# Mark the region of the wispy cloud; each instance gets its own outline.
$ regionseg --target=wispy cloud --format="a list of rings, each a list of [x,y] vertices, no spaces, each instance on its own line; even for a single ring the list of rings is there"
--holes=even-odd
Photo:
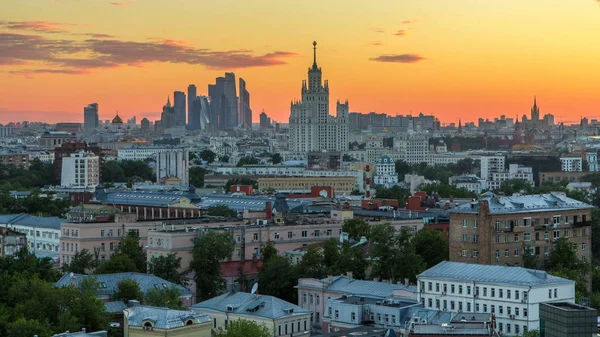
[[[414,24],[418,22],[417,20],[406,20],[401,22],[403,23],[401,24]],[[600,0],[597,0],[599,1],[600,1]]]
[[[384,44],[380,41],[374,41],[376,42],[371,42],[366,45],[375,46],[381,46]]]
[[[415,54],[390,54],[386,55],[381,55],[374,58],[370,58],[371,61],[383,62],[394,63],[416,63],[425,60],[425,58],[419,55]]]
[[[60,23],[59,22],[45,21],[0,21],[0,28],[4,28],[6,29],[13,30],[30,31],[42,33],[64,33],[72,31],[66,27],[70,27],[77,26],[76,24]]]
[[[110,2],[110,5],[122,7],[129,6],[133,5],[133,3],[129,2]]]
[[[153,38],[148,41],[129,41],[113,39],[109,34],[100,34],[95,38],[82,41],[72,40],[49,39],[40,35],[18,34],[0,32],[0,65],[23,65],[29,62],[42,63],[39,69],[13,70],[12,74],[41,74],[46,73],[79,74],[103,68],[115,68],[125,66],[134,66],[141,67],[146,64],[155,62],[170,63],[181,63],[203,66],[210,69],[234,69],[254,67],[276,66],[286,64],[285,58],[296,56],[295,52],[277,51],[257,55],[249,50],[238,50],[218,51],[205,48],[197,48],[186,41],[161,38]]]
[[[115,38],[116,36],[110,34],[96,33],[87,33],[84,35],[89,36],[90,36],[94,38]]]
[[[405,36],[407,32],[405,31],[407,30],[401,29],[403,30],[399,30],[393,35],[400,36]]]
[[[373,31],[377,33],[385,33],[385,30],[381,28],[374,28]]]

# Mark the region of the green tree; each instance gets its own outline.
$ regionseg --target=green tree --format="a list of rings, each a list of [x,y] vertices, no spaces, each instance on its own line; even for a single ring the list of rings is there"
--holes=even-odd
[[[253,321],[241,319],[240,320],[232,321],[229,324],[226,331],[221,331],[216,333],[214,337],[246,337],[250,336],[255,337],[269,337],[273,335],[268,328],[264,324],[260,325]]]
[[[411,169],[411,165],[406,162],[402,160],[397,160],[395,163],[395,168],[398,175],[400,181],[404,181],[404,176],[407,174],[411,173],[412,167]]]
[[[117,161],[108,161],[103,163],[102,168],[102,182],[122,182],[126,181],[125,174],[123,168],[119,165]]]
[[[261,254],[261,258],[263,262],[270,260],[272,256],[277,256],[278,252],[273,241],[269,241],[267,242],[261,246],[260,252]]]
[[[512,179],[502,183],[500,187],[499,191],[507,195],[512,195],[515,193],[530,194],[533,192],[533,188],[529,182],[523,179]]]
[[[22,317],[13,322],[9,323],[8,328],[8,337],[40,336],[44,336],[44,337],[52,335],[52,332],[46,324],[43,324],[36,320],[32,319],[28,320]]]
[[[200,152],[200,158],[210,164],[214,162],[216,158],[216,153],[215,153],[209,149],[206,149]]]
[[[443,236],[442,232],[428,228],[424,228],[416,233],[412,238],[412,242],[415,248],[415,252],[425,261],[426,268],[430,268],[445,260],[449,260],[449,250],[448,241]]]
[[[142,273],[146,273],[147,266],[146,259],[146,255],[141,245],[139,235],[137,232],[131,231],[127,233],[127,235],[122,241],[120,246],[116,249],[115,254],[122,254],[127,256],[133,261],[135,265],[136,271]]]
[[[117,284],[117,289],[112,297],[116,301],[122,301],[127,302],[131,300],[142,300],[144,296],[139,285],[136,280],[128,279],[124,279]]]
[[[539,267],[539,261],[536,254],[535,255],[535,250],[528,247],[524,247],[523,260],[523,265],[525,268],[532,269],[538,269]]]
[[[60,277],[60,272],[55,267],[53,261],[49,258],[39,258],[29,251],[26,245],[25,247],[13,255],[5,258],[0,258],[0,275],[5,274],[7,275],[20,274],[30,277],[36,276],[45,281],[52,282],[56,282]]]
[[[588,281],[587,276],[589,273],[589,265],[583,262],[578,259],[576,249],[568,238],[562,237],[555,241],[550,254],[548,263],[546,266],[547,271],[553,275],[565,278],[570,279],[576,282],[576,297],[580,298],[588,295]]]
[[[260,269],[257,278],[260,285],[260,293],[263,294],[277,297],[290,302],[294,303],[296,292],[294,289],[298,278],[295,270],[287,259],[282,256],[276,254],[270,256],[267,260],[263,260],[263,264]]]
[[[369,232],[370,226],[362,219],[357,218],[353,218],[344,221],[344,223],[342,227],[342,231],[348,233],[348,236],[358,242],[362,236],[366,236]]]
[[[134,261],[128,256],[124,254],[118,253],[120,254],[114,254],[105,262],[98,265],[94,272],[96,274],[121,273],[122,272],[133,272],[137,271],[136,265]]]
[[[195,273],[194,277],[196,284],[199,302],[216,296],[224,288],[225,282],[221,276],[220,271],[220,262],[230,256],[234,250],[234,244],[230,233],[224,232],[211,231],[201,236],[195,238],[192,253],[192,259],[190,263],[190,270]]]
[[[528,331],[523,333],[523,334],[516,336],[519,337],[540,337],[540,331],[536,329],[532,330],[528,330]]]
[[[271,154],[270,156],[273,164],[279,164],[283,161],[283,157],[278,153],[273,153],[275,154]]]
[[[230,158],[228,155],[223,155],[225,156],[221,156],[219,159],[220,162],[225,162],[225,163],[229,162]]]
[[[398,186],[394,186],[390,188],[386,188],[382,186],[376,186],[376,197],[380,199],[393,199],[397,200],[400,205],[405,204],[407,200],[408,196],[410,196],[410,192],[407,190]]]
[[[225,205],[213,205],[215,206],[210,206],[207,211],[207,215],[211,216],[236,217],[239,214],[234,210]]]
[[[416,280],[416,275],[425,270],[425,263],[422,258],[416,252],[415,246],[412,241],[412,235],[409,229],[404,226],[398,234],[391,224],[388,223],[372,226],[370,236],[371,242],[375,243],[371,255],[374,259],[373,268],[373,276],[382,280],[390,280],[394,282],[401,281],[408,278],[411,282]]]
[[[422,185],[420,189],[430,195],[435,191],[439,196],[444,198],[448,198],[452,196],[458,198],[471,198],[476,197],[476,194],[471,192],[464,188],[458,188],[453,185],[437,183],[432,184]]]
[[[184,272],[180,272],[181,266],[181,257],[177,256],[177,254],[173,253],[172,254],[157,256],[159,257],[153,256],[150,260],[148,266],[148,272],[156,276],[173,283],[186,286],[187,280]]]
[[[350,195],[355,196],[360,196],[364,194],[357,189],[353,189],[355,190],[351,191]]]
[[[324,277],[328,274],[325,267],[324,260],[323,249],[316,245],[310,245],[303,255],[300,263],[296,265],[296,269],[295,273],[300,277],[305,278],[315,278],[319,279]]]
[[[260,163],[261,162],[257,159],[253,157],[242,157],[235,166],[240,167],[248,165],[256,165]]]
[[[207,170],[201,167],[195,166],[197,167],[193,167],[189,168],[189,174],[190,184],[198,188],[204,187],[204,179],[205,175],[209,172]]]
[[[175,287],[168,287],[170,288],[152,289],[148,290],[144,298],[144,304],[157,307],[166,307],[172,309],[182,309],[183,307],[181,297],[181,293],[179,289]]]
[[[369,265],[365,255],[364,247],[361,246],[353,247],[347,242],[344,243],[339,250],[338,258],[330,269],[330,275],[343,275],[352,272],[354,279],[366,279],[367,277],[366,273]]]
[[[338,246],[338,240],[335,238],[330,238],[325,242],[323,250],[323,262],[326,267],[330,270],[334,267],[337,261],[339,260],[340,254]],[[329,272],[330,275],[336,273]]]
[[[71,272],[80,274],[84,274],[88,271],[95,267],[95,263],[93,254],[86,249],[82,249],[74,254],[72,258],[70,263],[63,265],[63,272]]]

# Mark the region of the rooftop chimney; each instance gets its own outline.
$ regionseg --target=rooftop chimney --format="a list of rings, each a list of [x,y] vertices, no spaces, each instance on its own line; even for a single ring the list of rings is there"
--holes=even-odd
[[[348,271],[346,275],[351,281],[353,278],[353,273],[354,272],[350,271],[349,272]]]

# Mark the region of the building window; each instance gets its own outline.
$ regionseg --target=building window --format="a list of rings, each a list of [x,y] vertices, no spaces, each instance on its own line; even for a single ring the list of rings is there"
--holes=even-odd
[[[500,250],[496,250],[495,252],[495,256],[497,259],[500,258]]]
[[[511,324],[509,323],[507,323],[506,327],[506,331],[507,333],[511,333]]]
[[[527,232],[525,233],[524,234],[524,241],[530,241],[531,239],[531,233]]]
[[[311,293],[309,299],[310,297],[310,302],[308,303],[313,304],[313,298],[314,298],[312,294]]]
[[[500,237],[501,236],[497,235],[495,237],[495,243],[500,243]]]
[[[318,230],[314,230],[314,234],[312,234],[316,237],[319,237],[320,235],[320,231]]]
[[[480,308],[480,307],[479,303],[476,303],[475,306],[475,312],[479,312]]]
[[[505,257],[510,257],[510,251],[509,249],[505,249],[504,254]]]
[[[464,286],[460,285],[458,287],[458,293],[461,294],[463,293],[463,287]]]
[[[555,288],[554,291],[554,298],[557,298],[557,288]]]
[[[500,221],[496,221],[494,225],[494,230],[497,232],[501,231],[500,230]]]
[[[455,303],[456,302],[452,301],[450,303],[450,310],[453,310],[451,311],[455,310]]]
[[[515,290],[515,299],[518,300],[519,298],[519,294],[521,293],[517,290]]]
[[[428,282],[428,291],[432,291],[432,282]]]
[[[477,243],[478,241],[478,239],[479,235],[475,234],[474,234],[472,238],[472,242]]]
[[[519,313],[520,311],[518,307],[515,307],[515,316],[519,316]]]
[[[560,216],[554,216],[553,219],[553,224],[555,224],[555,225],[560,223]]]
[[[307,231],[302,231],[301,236],[304,238],[308,237],[307,236]]]
[[[500,333],[501,332],[503,331],[503,323],[499,323],[498,325]]]
[[[495,296],[495,288],[491,288],[490,290],[491,294],[491,297],[494,298]]]
[[[523,316],[526,317],[528,316],[528,310],[529,309],[525,308],[523,310]]]
[[[499,314],[502,315],[503,313],[503,306],[499,306]]]
[[[498,289],[498,296],[499,298],[503,298],[503,289]]]
[[[582,251],[585,251],[587,247],[586,243],[582,243],[581,246]]]
[[[507,289],[507,299],[510,299],[511,297],[511,290],[509,289]]]
[[[477,249],[473,249],[473,253],[472,253],[474,258],[477,258],[478,256],[478,251]]]
[[[468,238],[468,235],[466,234],[462,234],[462,240],[463,242],[467,242]]]
[[[514,235],[514,242],[519,242],[519,235],[520,234],[516,233]]]
[[[478,220],[473,220],[473,228],[477,228],[478,226]]]
[[[467,312],[471,312],[471,303],[469,302],[467,302]]]
[[[467,288],[467,295],[471,295],[471,286],[467,286],[466,290]]]
[[[495,313],[495,305],[491,305],[491,313]]]
[[[428,301],[428,307],[432,307],[433,303],[432,302],[432,298],[429,298]]]
[[[483,296],[486,297],[487,295],[487,287],[483,287]]]
[[[514,256],[517,257],[520,255],[520,250],[519,248],[515,248],[514,251]]]
[[[486,313],[488,312],[487,308],[487,304],[483,304],[483,312]]]
[[[551,300],[552,297],[552,289],[549,289],[548,291],[548,295]]]
[[[254,241],[258,240],[258,233],[253,233],[253,239]]]
[[[557,231],[553,231],[553,238],[556,239],[560,238],[560,231],[556,230]]]
[[[275,240],[276,239],[280,239],[280,234],[276,232],[274,235]]]
[[[293,237],[293,232],[288,232],[287,235],[288,239],[294,238]]]
[[[447,285],[445,282],[443,285],[443,292],[446,293],[447,293]]]
[[[100,236],[103,237],[105,236],[105,230],[100,230]]]
[[[351,314],[351,320],[354,321],[356,320],[356,314],[357,313],[353,312]]]
[[[440,284],[438,283],[436,283],[436,292],[440,292]]]

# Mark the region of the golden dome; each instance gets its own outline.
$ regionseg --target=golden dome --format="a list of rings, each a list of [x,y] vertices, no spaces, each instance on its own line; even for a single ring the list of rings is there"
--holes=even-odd
[[[112,123],[113,124],[123,124],[123,120],[121,118],[118,114],[117,112],[117,115],[113,118]]]

